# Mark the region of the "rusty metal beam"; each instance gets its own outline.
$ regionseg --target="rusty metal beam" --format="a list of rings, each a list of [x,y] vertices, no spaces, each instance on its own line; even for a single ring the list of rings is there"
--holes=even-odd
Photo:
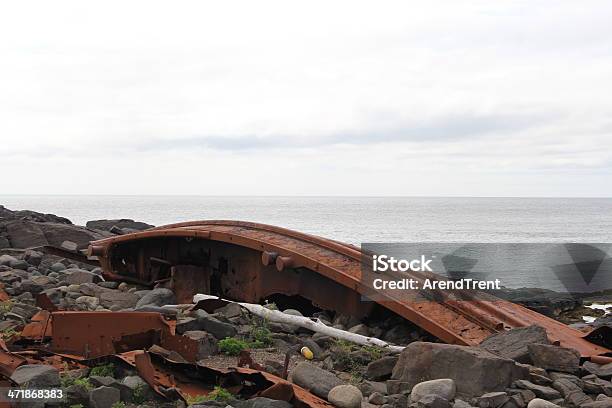
[[[149,312],[78,312],[64,311],[62,312],[52,312],[51,317],[52,340],[50,350],[57,353],[64,353],[82,356],[86,359],[96,358],[137,349],[145,349],[157,344],[169,350],[175,351],[188,361],[195,361],[198,349],[197,341],[184,336],[175,335],[174,322],[166,321],[159,313]],[[36,334],[40,335],[39,330]]]
[[[360,316],[369,312],[372,302],[362,302],[360,297],[370,295],[372,290],[363,283],[361,264],[365,256],[354,246],[278,227],[254,223],[234,221],[199,221],[168,225],[145,231],[100,240],[92,243],[88,253],[98,255],[105,277],[112,279],[126,280],[151,284],[150,270],[156,269],[149,259],[161,256],[172,264],[198,264],[205,268],[215,269],[218,280],[217,294],[243,301],[257,302],[275,293],[304,296],[320,307]],[[443,293],[437,293],[436,301],[407,301],[388,291],[377,297],[376,302],[412,322],[444,341],[455,344],[476,345],[494,332],[535,324],[545,328],[551,341],[576,349],[585,357],[607,354],[610,350],[592,343],[584,338],[582,333],[554,320],[515,304],[489,295],[482,300],[457,300],[449,298]],[[412,277],[423,280],[426,275],[413,273]],[[189,285],[197,292],[197,284]]]

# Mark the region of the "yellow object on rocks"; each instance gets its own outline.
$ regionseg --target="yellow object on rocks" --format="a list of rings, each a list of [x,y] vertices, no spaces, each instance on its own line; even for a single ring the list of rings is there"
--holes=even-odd
[[[303,357],[308,360],[312,360],[314,356],[312,351],[307,347],[303,346],[300,351]]]

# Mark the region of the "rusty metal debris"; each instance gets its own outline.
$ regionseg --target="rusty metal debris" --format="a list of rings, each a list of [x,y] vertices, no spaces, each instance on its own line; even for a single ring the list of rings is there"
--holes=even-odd
[[[485,300],[454,300],[443,297],[431,302],[411,302],[393,296],[391,292],[383,293],[383,299],[373,302],[363,302],[361,298],[371,290],[361,282],[361,265],[363,255],[358,247],[278,227],[254,223],[231,221],[200,221],[175,224],[93,242],[88,249],[88,256],[97,256],[106,278],[151,285],[160,282],[173,288],[180,301],[188,300],[196,293],[208,293],[244,302],[257,303],[274,294],[298,295],[311,301],[318,307],[358,317],[368,315],[377,303],[414,323],[445,342],[464,345],[476,345],[495,332],[536,324],[545,328],[551,341],[578,350],[583,357],[603,355],[611,352],[608,348],[592,343],[577,330],[519,305],[490,296]],[[414,279],[423,279],[423,274],[413,273]]]
[[[261,396],[291,402],[294,406],[315,408],[332,407],[329,403],[315,396],[298,386],[264,371],[238,367],[225,370],[214,369],[201,364],[176,361],[172,360],[157,352],[150,351],[135,351],[118,354],[116,357],[136,368],[139,374],[158,394],[172,399],[177,395],[184,399],[189,396],[202,395],[208,395],[213,389],[211,384],[218,384],[236,395],[246,398]]]
[[[10,386],[10,377],[19,366],[26,364],[41,364],[52,365],[59,369],[83,367],[93,365],[104,359],[114,359],[134,367],[156,393],[165,398],[186,400],[189,396],[208,395],[218,384],[241,398],[265,396],[290,402],[296,407],[313,408],[332,407],[328,403],[305,390],[278,377],[261,371],[262,367],[251,361],[250,366],[256,369],[238,367],[233,369],[221,370],[208,367],[201,361],[196,363],[197,342],[185,336],[175,334],[175,321],[167,320],[161,314],[153,312],[89,312],[40,310],[12,344],[12,350],[0,338],[0,380]]]

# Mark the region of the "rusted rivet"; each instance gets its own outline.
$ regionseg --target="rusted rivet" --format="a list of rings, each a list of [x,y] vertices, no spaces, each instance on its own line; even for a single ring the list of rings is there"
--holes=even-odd
[[[87,255],[90,256],[103,256],[104,254],[104,246],[90,245],[87,250]]]
[[[267,266],[269,265],[273,265],[276,261],[278,254],[275,252],[263,251],[261,257],[262,264]]]
[[[276,259],[276,267],[278,271],[282,271],[286,268],[291,268],[294,264],[294,259],[290,257],[278,256]]]

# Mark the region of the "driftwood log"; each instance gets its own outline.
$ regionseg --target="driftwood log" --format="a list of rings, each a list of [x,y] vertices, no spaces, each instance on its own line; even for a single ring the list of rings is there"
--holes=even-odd
[[[328,326],[318,319],[313,319],[308,317],[289,315],[277,310],[269,309],[261,305],[248,303],[234,302],[220,298],[216,296],[204,294],[196,294],[193,299],[194,304],[206,300],[220,300],[229,303],[236,303],[248,311],[252,314],[272,322],[296,326],[300,327],[332,337],[337,339],[344,340],[360,345],[367,346],[374,346],[387,349],[389,351],[398,353],[402,351],[404,347],[391,344],[375,337],[370,337],[338,329]]]

